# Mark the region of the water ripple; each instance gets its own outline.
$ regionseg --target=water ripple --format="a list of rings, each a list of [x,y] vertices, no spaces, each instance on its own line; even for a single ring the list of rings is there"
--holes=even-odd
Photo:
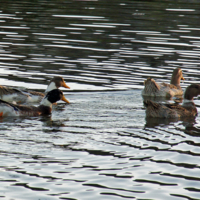
[[[197,18],[199,10],[199,4],[195,2],[158,2],[133,1],[109,3],[97,1],[71,1],[59,3],[52,1],[45,1],[35,2],[18,0],[14,2],[9,0],[1,3],[0,20],[0,61],[1,84],[18,86],[41,91],[45,90],[49,80],[56,75],[62,76],[71,89],[62,89],[66,97],[70,100],[71,104],[67,105],[60,103],[54,107],[51,117],[19,118],[0,118],[0,170],[0,197],[7,199],[92,199],[178,199],[182,198],[193,199],[199,199],[200,186],[199,181],[200,164],[198,160],[200,153],[200,134],[199,116],[194,120],[178,120],[146,119],[142,95],[143,83],[146,78],[151,77],[159,81],[169,82],[174,68],[181,67],[185,81],[180,84],[184,90],[188,84],[200,82],[199,71],[199,26]],[[200,101],[196,97],[195,103],[199,112]],[[162,99],[161,102],[169,102]]]

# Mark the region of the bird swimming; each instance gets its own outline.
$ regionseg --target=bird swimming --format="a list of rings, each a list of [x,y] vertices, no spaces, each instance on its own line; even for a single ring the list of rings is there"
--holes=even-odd
[[[0,100],[0,117],[11,116],[34,116],[47,115],[51,114],[52,108],[52,104],[60,100],[65,101],[63,102],[69,103],[67,99],[64,97],[63,92],[58,89],[54,89],[50,91],[49,91],[42,100],[39,106],[37,106],[19,105]]]
[[[144,100],[144,104],[146,108],[146,115],[147,119],[149,117],[168,118],[177,118],[196,117],[197,115],[197,109],[193,101],[193,98],[199,95],[200,95],[200,85],[196,84],[191,84],[191,85],[187,87],[184,94],[184,98],[183,103],[182,105],[172,104],[167,104],[157,103],[150,100]]]
[[[175,96],[179,96],[183,94],[183,91],[180,85],[180,81],[183,80],[185,80],[182,74],[182,72],[181,68],[177,68],[173,70],[173,74],[172,75],[170,84],[164,83],[157,83],[154,79],[150,78],[147,78],[144,82],[144,88],[142,92],[142,96],[145,97],[164,97],[169,98]]]
[[[45,92],[45,93],[29,90],[21,89],[8,86],[0,86],[0,99],[9,102],[24,103],[36,103],[41,101],[47,92],[53,90],[53,89],[57,89],[60,87],[64,87],[70,89],[70,88],[65,82],[63,78],[59,76],[54,76],[56,77],[52,78]]]

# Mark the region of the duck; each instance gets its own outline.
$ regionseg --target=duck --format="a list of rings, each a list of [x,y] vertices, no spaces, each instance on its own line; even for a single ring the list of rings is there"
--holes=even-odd
[[[60,87],[64,87],[70,89],[70,87],[65,83],[64,79],[60,76],[56,76],[51,79],[47,88],[45,92],[44,93],[30,90],[26,89],[15,88],[10,86],[0,86],[0,98],[1,100],[13,103],[14,102],[19,104],[30,103],[37,103],[41,101],[44,97],[46,93],[54,89],[58,89]]]
[[[193,101],[193,98],[198,96],[199,94],[200,96],[200,85],[196,84],[191,84],[186,88],[182,105],[176,103],[174,104],[165,104],[154,102],[150,100],[144,100],[144,105],[146,108],[146,117],[149,118],[156,118],[154,117],[161,118],[168,118],[166,119],[172,118],[176,119],[187,118],[195,118],[197,115],[197,109]]]
[[[47,115],[51,114],[52,108],[52,104],[56,103],[57,101],[61,100],[67,103],[69,103],[68,101],[63,94],[63,93],[61,90],[57,89],[53,89],[46,94],[40,103],[40,105],[36,107],[37,106],[20,105],[12,103],[7,102],[3,100],[0,100],[0,117],[15,116],[34,116]]]
[[[144,88],[142,92],[142,96],[145,97],[163,97],[170,98],[174,96],[181,96],[183,95],[183,91],[180,85],[180,81],[183,80],[185,80],[182,73],[182,69],[180,68],[175,68],[173,71],[170,84],[164,83],[158,83],[152,78],[147,78],[144,82]]]

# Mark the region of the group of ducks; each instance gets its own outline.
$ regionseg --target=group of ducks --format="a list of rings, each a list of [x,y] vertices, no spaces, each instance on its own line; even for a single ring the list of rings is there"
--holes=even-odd
[[[198,96],[199,94],[200,96],[200,85],[196,84],[191,84],[186,88],[182,105],[176,104],[178,103],[172,104],[165,104],[154,102],[150,100],[144,100],[144,104],[146,108],[146,116],[147,118],[151,117],[166,118],[175,118],[196,117],[197,115],[197,110],[195,105],[193,101],[193,98]],[[162,83],[156,83],[154,79],[150,78],[147,78],[144,83],[144,88],[142,92],[142,96],[145,97],[163,97],[170,98],[174,96],[179,96],[179,97],[183,95],[183,90],[181,89],[180,82],[182,80],[184,80],[181,68],[176,68],[173,72],[170,84]]]
[[[52,104],[54,104],[58,101],[61,100],[67,103],[69,103],[69,102],[64,96],[62,91],[57,88],[61,87],[70,88],[65,82],[63,78],[58,76],[55,76],[50,82],[45,92],[46,93],[42,93],[34,91],[20,89],[12,88],[13,87],[0,86],[0,117],[9,116],[32,116],[47,115],[51,113],[52,109]],[[26,104],[33,103],[37,103],[40,102],[40,105],[36,107],[36,106],[23,105],[24,103]]]
[[[7,116],[32,116],[47,115],[51,113],[53,104],[60,100],[69,103],[69,102],[64,96],[61,90],[57,88],[62,87],[69,88],[62,77],[57,76],[52,79],[49,84],[44,94],[43,93],[27,90],[18,89],[4,86],[0,86],[0,117]],[[200,94],[200,85],[196,84],[192,84],[186,88],[184,95],[184,100],[182,105],[172,104],[165,104],[154,102],[150,100],[144,100],[144,104],[146,108],[146,117],[172,118],[195,117],[197,114],[197,110],[195,105],[192,99]],[[175,96],[183,96],[183,91],[180,85],[180,81],[184,80],[181,68],[176,68],[173,72],[170,84],[162,83],[157,83],[153,78],[147,78],[144,83],[144,88],[142,92],[142,97],[165,97],[167,98]],[[40,105],[38,107],[25,105],[20,104],[27,103],[35,103],[40,101]]]

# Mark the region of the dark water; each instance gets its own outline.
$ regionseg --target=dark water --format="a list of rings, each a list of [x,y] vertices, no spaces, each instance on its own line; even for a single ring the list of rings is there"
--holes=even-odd
[[[52,117],[20,118],[5,118],[0,120],[0,199],[39,199],[68,199],[90,200],[143,199],[200,199],[200,121],[200,116],[193,120],[162,120],[146,119],[141,92],[145,78],[150,76],[159,81],[168,82],[175,67],[182,67],[185,81],[180,85],[184,88],[191,83],[198,83],[200,79],[200,27],[199,23],[200,5],[199,1],[102,1],[60,1],[7,1],[1,2],[0,13],[0,84],[18,86],[44,91],[50,78],[56,75],[61,75],[72,89],[63,91],[72,104],[66,105],[61,103],[54,107]],[[196,98],[195,102],[199,111],[200,101]]]

